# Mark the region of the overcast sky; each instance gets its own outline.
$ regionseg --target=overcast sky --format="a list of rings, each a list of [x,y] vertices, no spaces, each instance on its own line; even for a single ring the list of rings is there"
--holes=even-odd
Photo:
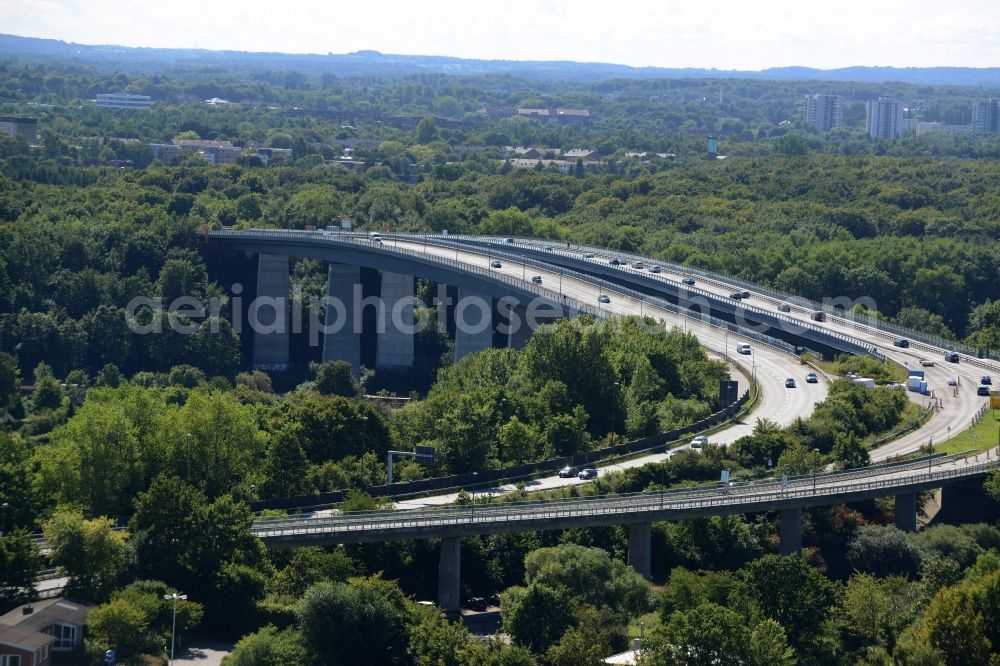
[[[344,53],[367,48],[392,53],[526,60],[569,60],[656,66],[752,69],[792,65],[830,68],[855,65],[1000,67],[1000,0],[830,0],[821,3],[793,0],[319,0],[1,0],[0,32],[83,43],[157,47],[190,47],[298,53]]]

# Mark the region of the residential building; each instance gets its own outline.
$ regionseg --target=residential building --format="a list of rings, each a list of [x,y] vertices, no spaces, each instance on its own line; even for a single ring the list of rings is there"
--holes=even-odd
[[[1000,132],[1000,99],[992,98],[987,100],[977,100],[973,102],[972,113],[972,131],[978,133],[993,133]]]
[[[550,117],[550,110],[541,108],[518,108],[517,111],[518,115],[522,117],[535,118],[544,120],[548,120]]]
[[[51,653],[68,652],[74,650],[82,644],[84,628],[91,605],[57,597],[23,605],[0,616],[0,663],[4,666],[51,666]]]
[[[875,100],[868,100],[866,107],[867,112],[866,125],[869,136],[874,139],[894,139],[899,137],[903,127],[903,106],[902,102],[886,97],[881,97]]]
[[[181,147],[174,144],[155,144],[150,144],[153,154],[153,158],[166,164],[173,164],[180,155]]]
[[[843,125],[843,99],[841,95],[819,94],[813,94],[805,96],[805,104],[804,119],[805,123],[814,127],[818,132],[826,132],[832,129]]]
[[[32,117],[1,116],[0,119],[0,132],[12,136],[20,136],[29,144],[37,144],[37,119]]]
[[[567,159],[571,159],[596,160],[600,159],[600,155],[596,150],[586,149],[571,149],[562,153],[562,158]]]
[[[263,148],[258,148],[255,154],[265,165],[274,160],[284,160],[290,162],[292,158],[292,149],[285,148],[281,148],[261,147]]]
[[[590,120],[591,116],[587,109],[571,109],[557,108],[555,111],[555,115],[560,122],[581,122]]]
[[[959,134],[969,133],[973,131],[972,127],[968,125],[961,125],[943,124],[939,122],[914,122],[913,127],[917,137],[927,134],[934,133]]]
[[[96,104],[98,108],[126,109],[135,110],[148,110],[151,106],[151,96],[137,95],[123,93],[110,93],[96,95]]]
[[[229,140],[200,140],[184,139],[180,140],[174,139],[173,143],[180,149],[196,153],[213,164],[235,164],[238,158],[242,153],[242,148],[233,146]]]

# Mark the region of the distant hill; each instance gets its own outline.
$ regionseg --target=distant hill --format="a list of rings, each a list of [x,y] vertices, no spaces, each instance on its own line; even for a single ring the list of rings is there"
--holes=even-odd
[[[387,54],[368,50],[345,54],[295,54],[187,49],[138,48],[109,45],[84,45],[54,40],[0,34],[0,61],[36,62],[55,61],[107,70],[119,70],[133,74],[162,72],[166,70],[227,68],[235,70],[260,69],[294,70],[309,74],[332,74],[345,77],[362,76],[396,77],[419,73],[462,75],[505,75],[528,79],[588,82],[612,79],[691,78],[741,78],[788,81],[798,80],[851,81],[868,83],[897,82],[916,84],[946,84],[1000,88],[1000,68],[934,67],[920,68],[868,67],[859,66],[827,70],[792,66],[755,71],[688,68],[633,67],[623,65],[566,61],[522,61],[465,59],[452,57]]]

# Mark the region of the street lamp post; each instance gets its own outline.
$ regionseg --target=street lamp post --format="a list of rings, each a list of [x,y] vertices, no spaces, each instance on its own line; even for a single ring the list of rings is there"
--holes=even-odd
[[[816,481],[817,471],[815,467],[813,469],[813,493],[815,496],[816,492]],[[820,451],[817,447],[812,450],[818,454],[821,452]]]
[[[474,515],[476,500],[476,485],[478,474],[478,472],[472,472],[472,487],[471,498],[472,502],[471,506],[472,508],[471,512],[474,521]]]
[[[176,620],[177,600],[187,600],[187,595],[174,592],[163,596],[164,600],[169,600],[173,602],[173,612],[171,638],[171,646],[169,663],[172,664],[174,659],[175,636],[176,632]]]
[[[612,452],[614,451],[616,438],[616,424],[617,408],[618,396],[619,382],[613,382],[613,416],[611,436],[611,446]]]

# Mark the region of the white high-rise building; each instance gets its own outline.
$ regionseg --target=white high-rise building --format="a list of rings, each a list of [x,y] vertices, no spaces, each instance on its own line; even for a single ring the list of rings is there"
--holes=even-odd
[[[972,131],[978,133],[991,133],[1000,132],[1000,100],[992,98],[987,100],[977,100],[973,102],[972,113]]]
[[[868,101],[866,106],[867,114],[866,123],[869,136],[874,139],[893,139],[898,138],[903,128],[903,106],[901,102],[893,99],[881,97],[875,100]]]
[[[819,94],[812,94],[805,97],[804,121],[820,132],[826,132],[832,129],[843,125],[843,99],[841,95]]]

